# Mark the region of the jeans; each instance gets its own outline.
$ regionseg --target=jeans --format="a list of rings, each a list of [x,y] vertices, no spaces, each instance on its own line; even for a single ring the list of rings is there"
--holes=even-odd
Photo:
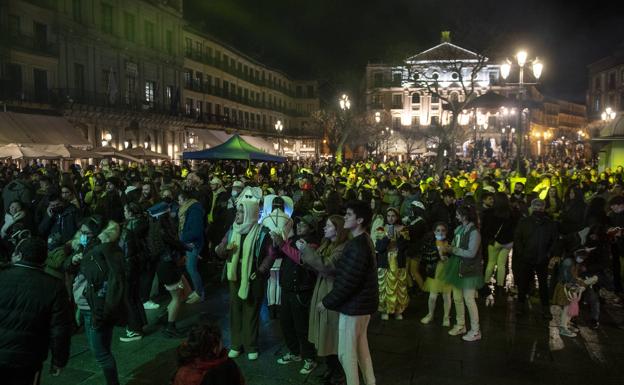
[[[113,326],[102,326],[97,329],[92,328],[91,311],[84,311],[83,309],[82,313],[84,317],[85,333],[91,350],[94,354],[97,362],[103,372],[107,385],[119,385],[118,374],[115,359],[112,353],[111,348],[113,330]]]
[[[199,296],[204,297],[204,289],[203,282],[198,269],[198,261],[199,251],[200,251],[197,247],[191,248],[193,249],[186,252],[186,269],[191,278],[194,290]]]
[[[367,337],[367,330],[370,319],[370,315],[352,316],[340,313],[339,318],[339,326],[338,357],[344,370],[347,385],[359,385],[359,378],[358,365],[362,372],[365,384],[368,385],[375,385],[376,381],[373,369]]]
[[[281,327],[286,344],[291,353],[295,355],[301,355],[303,359],[313,360],[316,354],[314,345],[308,341],[308,333],[309,321],[310,303],[312,295],[311,291],[298,292],[282,291],[282,300],[280,316],[280,321]],[[316,309],[311,310],[316,312]]]

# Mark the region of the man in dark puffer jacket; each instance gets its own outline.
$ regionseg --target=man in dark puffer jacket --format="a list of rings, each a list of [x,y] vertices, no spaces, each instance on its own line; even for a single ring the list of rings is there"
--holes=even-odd
[[[48,349],[52,352],[52,373],[57,376],[68,361],[69,355],[71,331],[71,317],[68,296],[62,281],[44,272],[43,264],[47,256],[47,246],[45,240],[38,238],[27,238],[19,244],[13,257],[14,265],[0,272],[0,369],[2,383],[7,385],[38,384],[43,362],[47,359]]]
[[[336,276],[333,288],[319,305],[319,310],[323,312],[325,308],[339,312],[339,340],[338,353],[339,359],[344,369],[348,385],[359,385],[358,363],[362,371],[366,385],[376,384],[367,339],[367,329],[371,314],[375,313],[378,307],[379,290],[377,280],[377,269],[373,244],[365,229],[369,226],[372,216],[371,208],[366,202],[360,201],[347,203],[344,227],[351,232],[352,238],[345,246],[342,257],[336,265]]]

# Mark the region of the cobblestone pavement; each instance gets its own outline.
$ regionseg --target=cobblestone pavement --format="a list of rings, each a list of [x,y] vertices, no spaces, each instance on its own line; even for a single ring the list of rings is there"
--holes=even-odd
[[[381,321],[378,314],[374,316],[369,327],[369,338],[378,385],[429,384],[509,384],[591,384],[620,385],[624,384],[624,331],[616,327],[624,318],[621,308],[607,306],[599,329],[593,330],[581,325],[581,335],[573,339],[564,337],[565,346],[563,350],[551,352],[549,348],[547,323],[538,311],[530,311],[520,319],[516,319],[512,302],[497,303],[494,307],[484,307],[484,300],[478,300],[483,338],[480,342],[466,343],[458,337],[451,337],[441,325],[441,313],[430,325],[423,325],[418,321],[426,312],[426,295],[414,295],[404,320]],[[147,328],[147,336],[140,341],[122,344],[118,339],[123,330],[117,327],[113,344],[122,384],[143,385],[167,384],[175,369],[175,349],[180,341],[163,338],[154,322],[160,310],[147,311],[151,323]],[[267,309],[263,306],[261,318],[260,359],[251,363],[241,356],[237,361],[250,385],[289,384],[321,384],[318,376],[323,370],[322,365],[308,376],[299,375],[300,364],[278,365],[276,359],[285,352],[280,333],[279,320],[269,320]],[[42,384],[47,385],[97,385],[105,383],[86,342],[84,333],[73,336],[70,362],[59,378],[44,375]],[[208,290],[208,298],[204,303],[184,306],[178,327],[187,328],[198,319],[200,313],[207,313],[222,325],[226,347],[229,342],[228,329],[228,297],[223,285],[214,283]],[[437,311],[442,311],[440,302]]]

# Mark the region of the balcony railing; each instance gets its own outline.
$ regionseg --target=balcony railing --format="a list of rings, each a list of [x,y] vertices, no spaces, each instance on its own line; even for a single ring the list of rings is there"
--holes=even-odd
[[[402,87],[402,82],[400,81],[374,81],[373,86],[375,88],[385,88]]]
[[[285,108],[273,103],[264,102],[256,100],[233,93],[229,89],[208,85],[204,83],[202,84],[196,81],[191,82],[186,82],[185,88],[189,90],[223,98],[235,102],[251,107],[279,112],[292,117],[303,117],[308,115],[305,113],[291,109]]]
[[[312,95],[305,93],[301,96],[296,94],[295,90],[280,86],[276,83],[267,81],[255,76],[252,72],[248,72],[240,71],[236,68],[232,67],[230,64],[223,60],[219,60],[213,57],[211,57],[195,50],[191,50],[190,53],[187,49],[185,56],[190,59],[203,63],[222,70],[238,78],[258,86],[272,89],[293,98],[300,98],[309,99],[318,97],[317,93],[312,94]]]
[[[33,53],[46,55],[47,56],[58,56],[59,52],[59,46],[55,43],[38,39],[32,36],[26,35],[19,33],[9,33],[3,28],[0,32],[0,44],[5,44],[9,47]]]

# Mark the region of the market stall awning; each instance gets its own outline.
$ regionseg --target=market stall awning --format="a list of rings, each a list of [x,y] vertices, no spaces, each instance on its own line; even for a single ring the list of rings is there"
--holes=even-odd
[[[18,159],[56,159],[61,158],[61,156],[52,152],[46,151],[40,148],[25,146],[18,144],[12,143],[0,147],[0,158],[7,159],[5,158]]]
[[[119,151],[115,148],[111,146],[107,146],[103,147],[98,147],[93,149],[92,151],[101,155],[106,158],[114,158],[126,160],[141,163],[141,160],[137,158]]]
[[[61,143],[76,146],[87,146],[89,143],[82,134],[80,129],[75,127],[62,116],[41,115],[9,112],[0,112],[0,144],[5,144],[14,143],[27,145],[32,144],[57,144]]]
[[[85,150],[67,145],[63,144],[53,145],[45,145],[33,144],[32,147],[56,154],[61,158],[72,159],[99,159],[103,158],[103,155],[92,151]]]
[[[262,161],[284,162],[285,158],[265,152],[260,149],[253,146],[247,142],[237,134],[236,134],[224,143],[213,148],[200,151],[188,152],[183,152],[183,159],[188,160],[239,160]]]
[[[141,146],[131,148],[121,151],[122,155],[123,154],[129,155],[136,158],[148,160],[157,159],[169,159],[169,156],[165,154],[162,154],[152,151]]]

